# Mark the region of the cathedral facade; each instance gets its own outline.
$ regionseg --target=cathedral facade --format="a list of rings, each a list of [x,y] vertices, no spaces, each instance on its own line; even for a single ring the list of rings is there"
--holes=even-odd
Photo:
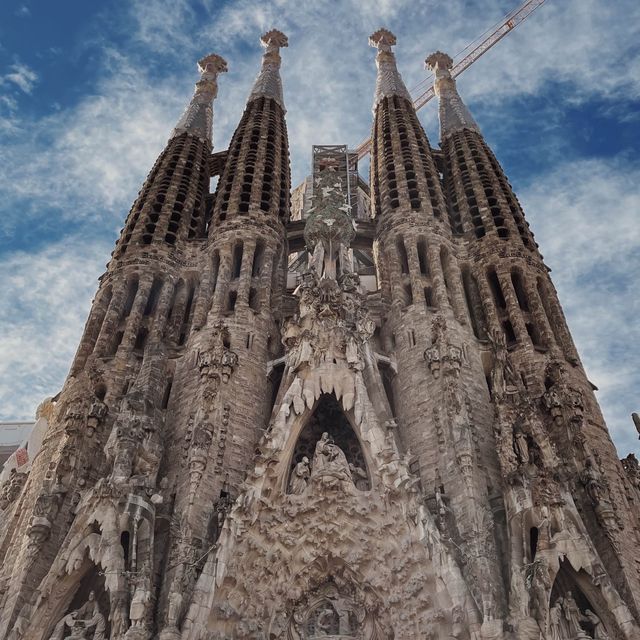
[[[0,640],[310,640],[316,638],[375,640],[556,640],[640,638],[640,471],[633,455],[620,462],[571,337],[548,270],[504,172],[457,91],[450,57],[437,51],[425,60],[434,73],[441,125],[439,149],[430,145],[395,63],[393,34],[382,28],[371,36],[377,67],[369,185],[357,174],[357,155],[345,146],[314,146],[311,177],[291,191],[285,103],[279,69],[287,37],[275,29],[263,35],[263,63],[227,151],[212,151],[213,103],[226,62],[216,54],[202,58],[195,93],[137,196],[97,291],[72,368],[60,394],[40,407],[38,424],[46,424],[37,454],[12,472],[0,489]]]

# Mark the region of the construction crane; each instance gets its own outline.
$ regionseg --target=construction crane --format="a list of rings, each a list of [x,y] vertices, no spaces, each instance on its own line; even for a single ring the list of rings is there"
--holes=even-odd
[[[481,35],[456,56],[457,61],[451,70],[451,74],[455,78],[521,23],[546,1],[544,0],[527,0],[518,8],[509,13],[499,22]],[[430,101],[435,95],[433,87],[433,73],[412,90],[412,95],[419,94],[413,100],[414,109],[418,110]],[[367,138],[356,147],[359,160],[370,153],[371,139]]]

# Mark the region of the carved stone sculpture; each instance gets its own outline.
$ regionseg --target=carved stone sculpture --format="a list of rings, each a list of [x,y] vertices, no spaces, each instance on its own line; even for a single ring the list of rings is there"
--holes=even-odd
[[[369,489],[369,482],[367,474],[365,470],[360,467],[350,463],[349,465],[349,469],[354,480],[355,485],[358,490],[365,491]]]
[[[101,612],[95,597],[95,591],[90,591],[87,602],[78,609],[68,614],[61,619],[56,626],[49,640],[66,640],[84,638],[87,640],[105,640],[106,624],[105,619]],[[65,636],[65,629],[68,626],[72,636]],[[89,636],[86,634],[93,634]]]
[[[563,599],[562,604],[564,618],[571,638],[577,637],[579,638],[585,636],[584,631],[580,623],[583,618],[579,608],[572,595],[572,591],[567,591]]]
[[[593,636],[594,640],[609,640],[609,635],[606,631],[600,619],[594,612],[587,608],[584,613],[584,617],[592,626],[593,632]]]
[[[604,493],[605,489],[603,485],[599,474],[592,459],[588,458],[585,463],[585,467],[581,475],[581,480],[585,487],[586,492],[594,506],[599,505],[604,498]]]
[[[0,510],[4,510],[18,497],[27,478],[27,474],[20,472],[16,469],[12,469],[10,475],[0,486]]]
[[[334,443],[328,432],[324,432],[316,445],[312,466],[311,478],[332,478],[351,482],[352,478],[344,452]]]
[[[526,436],[523,432],[521,428],[517,426],[514,430],[514,448],[518,459],[521,464],[526,465],[530,462],[530,456],[529,447]]]
[[[292,473],[290,483],[290,493],[297,495],[303,494],[307,487],[308,480],[310,476],[310,469],[309,460],[305,455],[301,461],[297,463]]]

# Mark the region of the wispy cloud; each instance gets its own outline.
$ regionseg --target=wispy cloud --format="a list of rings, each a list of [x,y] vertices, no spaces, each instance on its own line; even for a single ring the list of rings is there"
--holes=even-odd
[[[0,85],[13,84],[26,94],[30,94],[38,80],[38,74],[26,64],[20,62],[16,62],[9,67],[9,71],[0,77]]]
[[[15,15],[19,17],[27,17],[31,16],[31,12],[30,8],[26,5],[20,5],[15,11]]]
[[[61,386],[78,344],[91,299],[97,287],[97,278],[111,247],[103,240],[69,236],[62,242],[52,245],[37,253],[16,252],[0,262],[0,279],[3,283],[0,294],[0,325],[3,329],[0,344],[0,419],[31,419],[38,404],[45,397],[55,394]]]

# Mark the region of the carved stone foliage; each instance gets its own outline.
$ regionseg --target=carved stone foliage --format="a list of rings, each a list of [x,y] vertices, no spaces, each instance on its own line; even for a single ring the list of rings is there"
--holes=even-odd
[[[348,363],[351,368],[362,369],[360,347],[373,336],[375,326],[369,318],[364,302],[364,297],[359,291],[345,290],[351,288],[350,278],[342,279],[342,285],[335,280],[326,278],[319,280],[313,271],[307,271],[296,292],[299,297],[299,316],[286,322],[282,332],[284,345],[287,351],[287,362],[292,370],[296,371],[306,366],[315,367],[321,364],[337,360]]]
[[[34,553],[38,546],[48,538],[52,527],[56,517],[64,499],[67,490],[59,480],[48,482],[36,499],[28,533]]]
[[[218,383],[221,382],[226,383],[228,382],[238,361],[238,357],[236,353],[231,350],[226,343],[226,328],[223,323],[219,322],[214,325],[214,329],[210,344],[206,349],[200,351],[197,356],[197,364],[202,380]]]
[[[584,419],[585,405],[583,391],[567,383],[566,365],[559,361],[553,361],[546,368],[547,389],[542,398],[543,405],[549,413],[558,427],[564,425],[566,429],[566,436],[569,442],[582,458],[586,455],[585,448]]]
[[[506,401],[516,404],[524,390],[522,381],[519,376],[512,363],[508,353],[505,336],[503,331],[496,330],[488,336],[492,347],[494,357],[491,375],[491,395],[494,402],[499,403]]]
[[[439,379],[443,370],[445,374],[450,376],[457,377],[459,373],[462,362],[462,349],[448,340],[446,321],[444,317],[438,315],[433,319],[431,327],[431,346],[425,350],[424,357],[435,379]]]
[[[434,570],[430,562],[430,551],[420,541],[420,531],[399,506],[385,500],[368,498],[353,486],[320,483],[311,484],[303,496],[279,494],[274,500],[240,499],[228,519],[220,539],[215,563],[217,588],[209,620],[212,638],[262,638],[266,631],[267,636],[297,640],[325,637],[337,637],[385,640],[395,637],[413,637],[417,629],[423,638],[431,631],[448,629],[450,624],[445,594],[435,588]],[[234,576],[233,581],[225,582],[224,575]],[[254,589],[255,583],[264,586],[259,590]]]
[[[143,392],[135,389],[123,399],[122,406],[105,449],[108,461],[113,465],[109,481],[116,484],[147,487],[151,489],[156,486],[157,475],[163,449],[160,432],[161,420]]]
[[[636,489],[640,489],[640,464],[636,458],[635,454],[631,453],[625,458],[621,460],[622,465],[631,483]]]
[[[13,503],[20,494],[27,478],[27,474],[19,471],[13,468],[9,476],[0,486],[0,510],[4,510]]]

